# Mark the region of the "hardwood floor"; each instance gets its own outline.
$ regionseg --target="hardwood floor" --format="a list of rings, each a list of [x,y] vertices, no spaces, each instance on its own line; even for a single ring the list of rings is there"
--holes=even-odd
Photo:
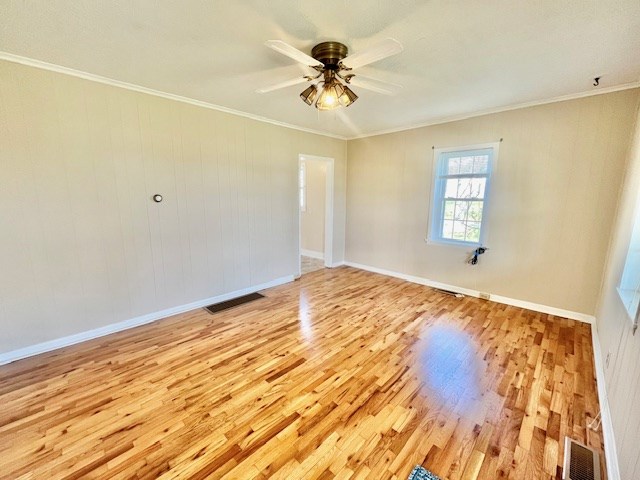
[[[212,316],[202,309],[47,354],[0,367],[0,475],[4,478],[144,478],[405,479],[415,464],[422,464],[445,479],[546,479],[560,476],[565,434],[602,450],[600,436],[584,427],[598,412],[590,331],[587,324],[472,298],[455,298],[426,287],[346,267],[309,272],[301,280],[262,292],[268,297]]]
[[[314,258],[302,255],[301,258],[301,272],[303,275],[320,269],[325,268],[324,260]]]

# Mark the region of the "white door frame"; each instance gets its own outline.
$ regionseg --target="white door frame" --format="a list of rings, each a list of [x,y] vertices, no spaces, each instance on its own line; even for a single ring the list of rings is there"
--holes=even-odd
[[[334,158],[303,154],[299,154],[298,163],[298,179],[301,163],[307,161],[321,161],[326,163],[325,195],[324,258],[324,266],[330,268],[333,266],[333,248],[334,204]],[[298,199],[298,276],[301,276],[301,214],[299,196]],[[298,189],[298,195],[300,190]]]

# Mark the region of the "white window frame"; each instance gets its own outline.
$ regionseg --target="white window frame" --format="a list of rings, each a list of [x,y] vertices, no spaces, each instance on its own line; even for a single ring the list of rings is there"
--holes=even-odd
[[[485,245],[488,239],[487,230],[487,220],[491,199],[491,193],[493,180],[496,170],[499,153],[499,142],[441,148],[433,148],[432,191],[428,225],[427,243],[451,245],[466,247],[474,247]],[[440,174],[440,155],[455,152],[464,152],[491,149],[492,153],[488,166],[483,203],[483,212],[480,227],[480,237],[479,242],[472,242],[443,238],[441,234],[444,203],[443,202],[444,192],[443,187],[445,182],[441,180],[446,177]]]
[[[626,312],[633,325],[633,333],[636,330],[640,321],[640,215],[640,195],[637,196],[635,210],[634,219],[629,246],[625,257],[625,261],[622,274],[617,289],[618,294]]]

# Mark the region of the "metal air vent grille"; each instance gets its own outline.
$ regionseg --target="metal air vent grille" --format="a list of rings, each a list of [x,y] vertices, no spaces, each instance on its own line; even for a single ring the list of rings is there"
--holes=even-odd
[[[567,437],[565,439],[565,452],[563,476],[563,480],[601,480],[599,457],[596,451]]]

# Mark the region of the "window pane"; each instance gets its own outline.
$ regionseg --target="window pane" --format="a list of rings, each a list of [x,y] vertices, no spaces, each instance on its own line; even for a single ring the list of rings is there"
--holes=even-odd
[[[466,222],[467,228],[480,228],[480,222],[472,221],[470,220]]]
[[[458,180],[456,179],[447,179],[446,181],[445,194],[445,198],[457,198],[458,184]]]
[[[443,228],[442,237],[445,238],[450,239],[454,237],[452,237],[453,231],[453,221],[448,220],[444,220],[443,223]]]
[[[457,179],[447,179],[445,198],[483,199],[485,192],[486,178],[459,178]]]
[[[457,220],[453,222],[453,233],[452,238],[456,240],[460,240],[464,241],[465,240],[466,228],[465,223],[462,221],[457,221]]]
[[[459,178],[458,181],[457,198],[470,198],[471,190],[471,178]]]
[[[460,158],[449,158],[448,160],[446,172],[447,175],[456,174],[460,173],[459,172],[460,162]]]
[[[457,220],[462,221],[466,221],[468,213],[469,206],[469,202],[459,201],[455,202],[455,206],[454,219]]]
[[[480,156],[476,156],[474,157],[474,161],[473,172],[476,173],[487,173],[488,171],[488,157],[487,155],[484,155]]]
[[[470,198],[484,198],[485,192],[486,178],[472,178],[471,181],[471,185],[470,189],[471,191]]]
[[[461,174],[466,173],[473,173],[473,171],[474,157],[462,157],[460,160],[460,172]]]
[[[482,219],[483,206],[483,202],[475,201],[477,202],[470,202],[469,205],[468,217],[469,221],[473,221],[480,222]]]
[[[479,243],[480,237],[480,224],[477,222],[468,222],[467,225],[466,236],[465,241]]]
[[[455,201],[445,201],[444,208],[444,219],[450,220],[454,218]]]

